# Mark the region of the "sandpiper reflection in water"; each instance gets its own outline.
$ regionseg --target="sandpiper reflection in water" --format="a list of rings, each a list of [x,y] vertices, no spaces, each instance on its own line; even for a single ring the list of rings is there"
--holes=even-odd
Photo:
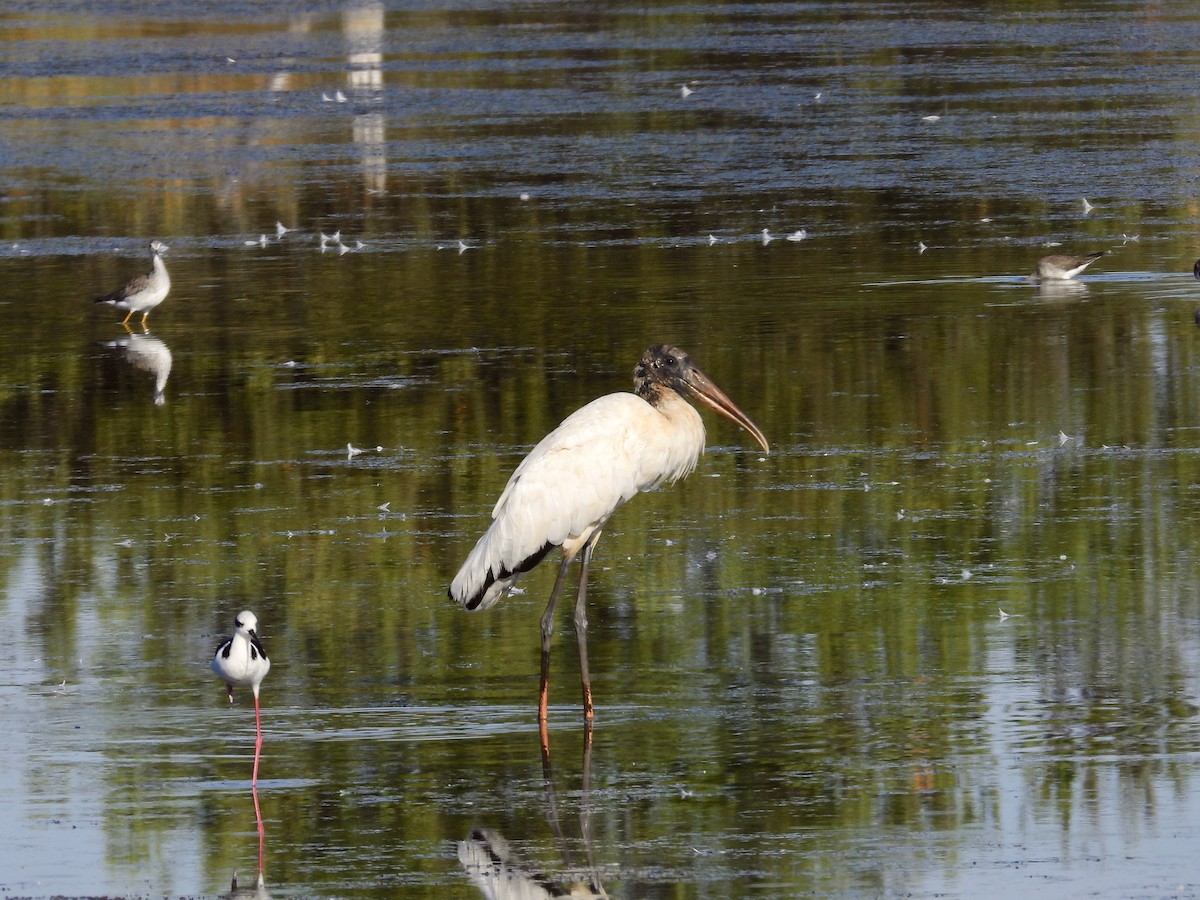
[[[131,333],[126,337],[106,342],[104,346],[114,350],[124,360],[138,369],[149,373],[154,376],[154,405],[159,406],[165,405],[165,386],[172,370],[173,360],[171,350],[164,341],[148,333],[141,334]]]
[[[1037,293],[1041,298],[1051,300],[1076,298],[1088,294],[1089,290],[1087,283],[1071,279],[1072,280],[1049,280],[1038,282],[1036,286]]]

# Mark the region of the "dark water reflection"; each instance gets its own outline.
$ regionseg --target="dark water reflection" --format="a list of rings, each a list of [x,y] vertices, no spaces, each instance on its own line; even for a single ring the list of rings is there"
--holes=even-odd
[[[264,884],[272,896],[481,896],[464,858],[473,831],[505,841],[514,870],[555,886],[594,882],[612,896],[963,895],[1196,895],[1198,630],[1197,286],[1195,53],[1200,16],[1155,4],[754,4],[663,6],[312,4],[293,14],[241,4],[113,4],[15,6],[0,13],[0,185],[0,573],[0,753],[0,887],[15,895],[216,894],[254,882],[259,844],[249,780],[254,725],[248,704],[228,706],[206,663],[234,613],[253,608],[274,664],[263,691]],[[710,451],[685,483],[633,502],[610,522],[593,566],[590,645],[598,725],[586,758],[569,624],[555,648],[548,771],[536,736],[537,624],[554,573],[538,572],[495,611],[467,617],[444,592],[514,465],[563,416],[599,393],[628,389],[636,356],[663,339],[685,347],[772,439],[767,457],[729,424],[708,417]],[[148,333],[128,332],[89,299],[141,269],[148,238],[167,239],[173,288]],[[1043,253],[1110,250],[1077,285],[1040,290],[1023,279]],[[317,240],[340,229],[347,253]]]

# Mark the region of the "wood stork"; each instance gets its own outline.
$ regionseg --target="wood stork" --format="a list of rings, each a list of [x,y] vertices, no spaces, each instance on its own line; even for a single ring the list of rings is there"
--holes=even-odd
[[[217,648],[211,663],[211,668],[216,675],[226,682],[229,702],[233,702],[234,686],[250,688],[253,695],[255,715],[256,737],[252,779],[252,787],[256,786],[262,740],[260,716],[259,693],[260,686],[270,669],[271,663],[257,634],[257,618],[251,611],[243,611],[236,617],[234,634]]]
[[[743,428],[768,452],[768,442],[757,426],[679,348],[659,344],[645,351],[634,370],[635,393],[620,392],[600,397],[574,412],[535,446],[514,471],[492,512],[492,523],[473,548],[449,587],[448,596],[468,610],[485,610],[501,600],[521,575],[534,567],[556,546],[562,549],[562,562],[541,622],[541,674],[538,713],[544,740],[550,651],[554,612],[570,563],[579,555],[581,564],[574,620],[579,650],[585,720],[591,722],[593,713],[586,641],[586,599],[588,568],[594,547],[612,513],[637,493],[680,479],[693,470],[705,446],[705,432],[700,415],[687,400],[698,399]]]
[[[1106,255],[1106,250],[1077,256],[1065,255],[1052,255],[1041,258],[1037,263],[1035,270],[1030,277],[1033,281],[1060,280],[1069,280],[1073,278],[1102,256]]]
[[[171,281],[161,254],[170,248],[160,241],[154,240],[149,246],[152,256],[152,268],[150,272],[136,277],[122,287],[106,295],[95,299],[95,303],[106,303],[129,311],[121,324],[126,326],[131,317],[137,312],[142,312],[142,327],[146,328],[146,322],[149,312],[164,300],[169,292]]]

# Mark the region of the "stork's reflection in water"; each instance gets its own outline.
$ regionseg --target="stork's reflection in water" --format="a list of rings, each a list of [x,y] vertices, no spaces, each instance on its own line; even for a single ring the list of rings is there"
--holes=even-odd
[[[603,898],[608,896],[600,883],[595,855],[592,822],[590,774],[592,750],[592,724],[584,722],[579,820],[585,859],[581,868],[562,826],[548,743],[545,733],[541,734],[541,751],[547,822],[558,846],[563,862],[562,874],[555,875],[541,871],[517,857],[501,834],[486,827],[476,827],[458,846],[459,859],[470,879],[488,900],[537,900],[556,897],[580,897]]]

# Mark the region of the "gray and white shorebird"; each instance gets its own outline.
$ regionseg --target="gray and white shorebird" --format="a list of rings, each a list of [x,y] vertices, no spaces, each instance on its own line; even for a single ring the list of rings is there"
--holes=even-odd
[[[156,240],[148,245],[152,255],[152,270],[146,274],[138,276],[122,287],[104,296],[96,298],[95,303],[106,303],[128,311],[121,325],[126,325],[131,317],[136,313],[142,313],[142,327],[146,328],[146,322],[149,312],[165,299],[170,289],[171,281],[161,254],[170,248],[160,241]]]
[[[1106,251],[1099,251],[1090,254],[1074,256],[1070,255],[1052,255],[1041,258],[1036,265],[1035,271],[1028,277],[1033,281],[1060,281],[1073,279],[1077,275],[1102,256],[1106,255]]]
[[[249,688],[253,695],[256,731],[256,738],[252,780],[252,786],[256,785],[262,741],[259,699],[260,686],[270,669],[271,664],[257,633],[257,618],[251,611],[243,611],[236,617],[234,634],[217,648],[211,663],[212,671],[226,683],[229,702],[233,702],[234,687]]]

